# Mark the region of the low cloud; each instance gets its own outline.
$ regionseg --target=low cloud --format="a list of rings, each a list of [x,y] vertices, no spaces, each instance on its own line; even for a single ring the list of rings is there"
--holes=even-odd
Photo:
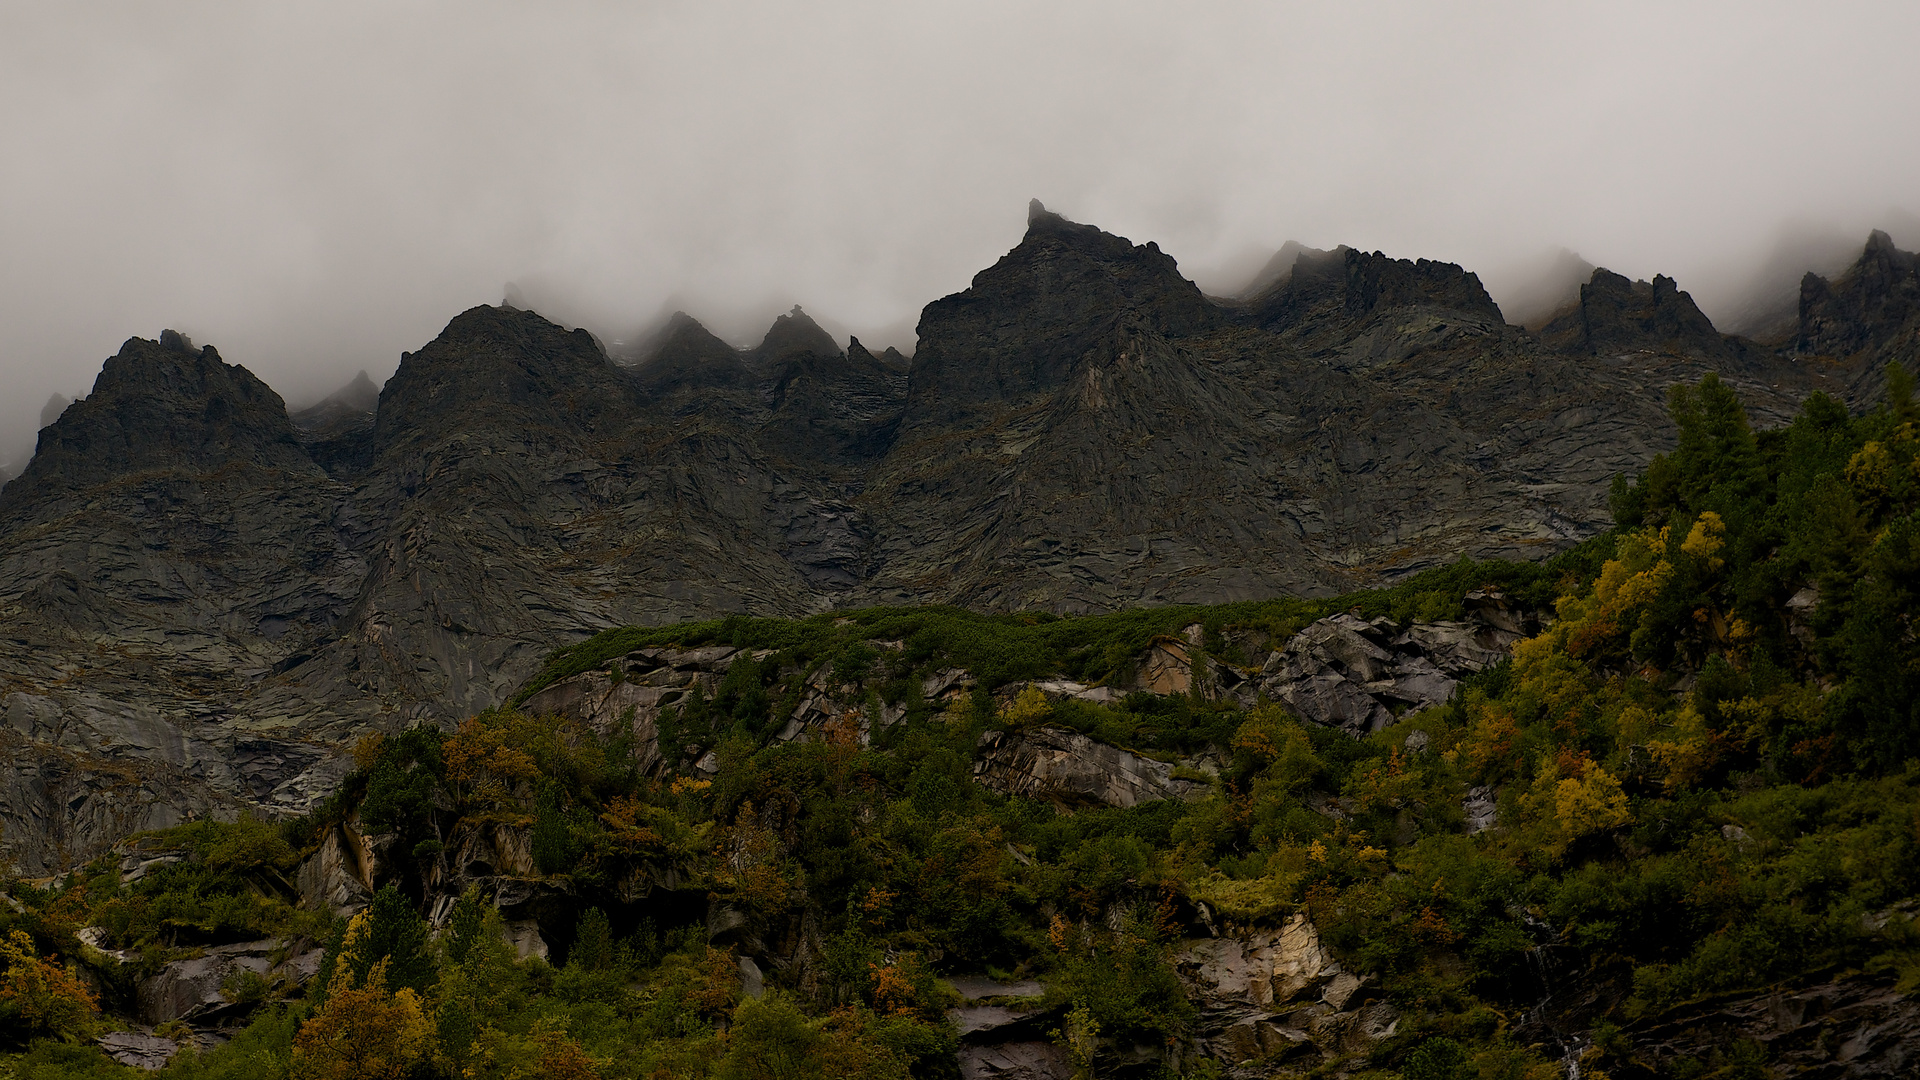
[[[81,394],[122,339],[175,327],[256,371],[295,405],[320,399],[364,368],[379,380],[465,306],[498,302],[510,281],[534,307],[617,340],[682,307],[742,345],[796,302],[837,331],[908,349],[920,305],[957,289],[1019,239],[1028,198],[1170,252],[1208,290],[1229,291],[1287,239],[1456,261],[1481,272],[1498,300],[1522,300],[1559,248],[1634,277],[1670,273],[1721,321],[1745,311],[1780,251],[1820,258],[1882,226],[1907,248],[1920,245],[1920,70],[1910,61],[1920,17],[1913,5],[1559,5],[982,3],[919,5],[347,3],[307,7],[200,3],[17,6],[0,23],[0,362],[0,443],[25,442],[49,394]]]

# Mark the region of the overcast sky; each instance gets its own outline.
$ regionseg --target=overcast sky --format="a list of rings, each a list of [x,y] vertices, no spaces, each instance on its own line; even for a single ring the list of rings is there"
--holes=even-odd
[[[1913,3],[1163,3],[528,3],[103,3],[0,0],[0,406],[0,443],[26,439],[49,392],[82,393],[122,339],[175,327],[258,373],[298,406],[366,368],[378,381],[468,305],[498,302],[508,281],[547,313],[617,338],[680,306],[743,345],[796,301],[834,328],[909,349],[919,307],[958,288],[1020,239],[1027,198],[1142,242],[1155,239],[1209,290],[1231,290],[1287,238],[1463,262],[1501,299],[1560,246],[1636,278],[1669,272],[1716,316],[1737,307],[1756,267],[1782,245],[1857,245],[1875,224],[1920,247],[1920,6]]]

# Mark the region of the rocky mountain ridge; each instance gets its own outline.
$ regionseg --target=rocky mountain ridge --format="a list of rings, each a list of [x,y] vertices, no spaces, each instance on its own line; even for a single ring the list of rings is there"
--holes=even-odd
[[[58,868],[128,831],[250,805],[276,812],[309,806],[345,770],[338,751],[358,731],[451,720],[504,701],[550,651],[603,628],[733,612],[796,614],[865,603],[928,603],[1070,612],[1340,591],[1467,555],[1537,557],[1603,528],[1606,484],[1670,442],[1663,387],[1718,370],[1762,421],[1783,417],[1809,388],[1869,394],[1881,364],[1914,351],[1913,259],[1876,235],[1856,267],[1830,284],[1804,286],[1799,354],[1721,338],[1668,280],[1641,287],[1596,270],[1575,322],[1537,336],[1507,324],[1472,274],[1456,266],[1346,250],[1303,252],[1262,294],[1233,302],[1207,299],[1165,254],[1034,207],[1022,242],[963,291],[927,306],[914,359],[838,345],[797,308],[743,353],[680,316],[634,366],[613,364],[590,336],[509,306],[472,308],[402,364],[368,412],[362,385],[295,417],[259,379],[173,333],[128,341],[89,394],[44,431],[33,463],[0,493],[0,692],[11,771],[0,776],[0,854],[34,873]]]

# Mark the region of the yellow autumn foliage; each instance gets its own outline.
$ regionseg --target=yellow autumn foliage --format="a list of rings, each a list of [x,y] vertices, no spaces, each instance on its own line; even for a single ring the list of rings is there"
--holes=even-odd
[[[1010,725],[1023,725],[1044,720],[1052,714],[1053,709],[1044,692],[1036,686],[1030,684],[1021,690],[1014,700],[1000,710],[1000,717]]]
[[[1699,515],[1682,544],[1682,551],[1696,559],[1702,560],[1710,570],[1719,570],[1724,564],[1724,560],[1715,555],[1724,547],[1725,524],[1719,515],[1712,511],[1704,511]]]
[[[1630,820],[1627,799],[1617,778],[1598,765],[1587,767],[1582,776],[1560,779],[1554,789],[1554,815],[1565,843],[1620,827]]]
[[[390,993],[386,987],[387,960],[374,965],[363,986],[353,989],[344,964],[334,977],[324,1009],[303,1023],[293,1045],[293,1075],[302,1080],[399,1080],[417,1070],[432,1053],[435,1030],[432,1022],[415,991],[406,988]]]

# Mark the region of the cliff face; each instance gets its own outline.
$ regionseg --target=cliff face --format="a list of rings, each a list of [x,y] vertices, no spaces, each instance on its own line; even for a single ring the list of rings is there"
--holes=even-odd
[[[1651,347],[1665,351],[1717,357],[1729,356],[1732,348],[1686,293],[1679,290],[1673,279],[1657,274],[1651,283],[1631,280],[1603,268],[1595,268],[1589,283],[1581,287],[1578,308],[1550,322],[1542,331],[1544,339],[1572,351],[1596,355]]]
[[[1068,611],[1341,591],[1460,556],[1543,556],[1606,525],[1605,485],[1669,443],[1664,387],[1721,369],[1761,417],[1782,414],[1809,382],[1791,360],[1731,349],[1664,278],[1646,289],[1596,276],[1576,349],[1509,327],[1473,275],[1456,266],[1352,251],[1305,252],[1258,297],[1209,301],[1165,254],[1034,207],[1024,239],[962,292],[927,305],[913,362],[838,344],[798,309],[776,321],[759,347],[741,352],[679,315],[634,367],[613,364],[589,336],[512,307],[470,309],[403,363],[369,410],[365,386],[289,418],[279,397],[248,373],[172,334],[130,342],[106,364],[92,394],[42,432],[40,454],[0,495],[0,691],[12,773],[0,773],[0,855],[40,872],[97,849],[124,830],[244,804],[297,809],[326,791],[342,768],[337,749],[367,727],[453,719],[502,702],[548,651],[603,628],[737,612],[795,614],[880,601]],[[1809,301],[1806,336],[1823,342],[1897,317],[1913,263],[1895,251]]]
[[[1801,283],[1798,332],[1791,341],[1803,365],[1826,387],[1856,400],[1875,400],[1884,392],[1886,364],[1900,362],[1912,375],[1920,366],[1920,257],[1897,249],[1886,232],[1873,231],[1854,264],[1831,281],[1809,272]]]

